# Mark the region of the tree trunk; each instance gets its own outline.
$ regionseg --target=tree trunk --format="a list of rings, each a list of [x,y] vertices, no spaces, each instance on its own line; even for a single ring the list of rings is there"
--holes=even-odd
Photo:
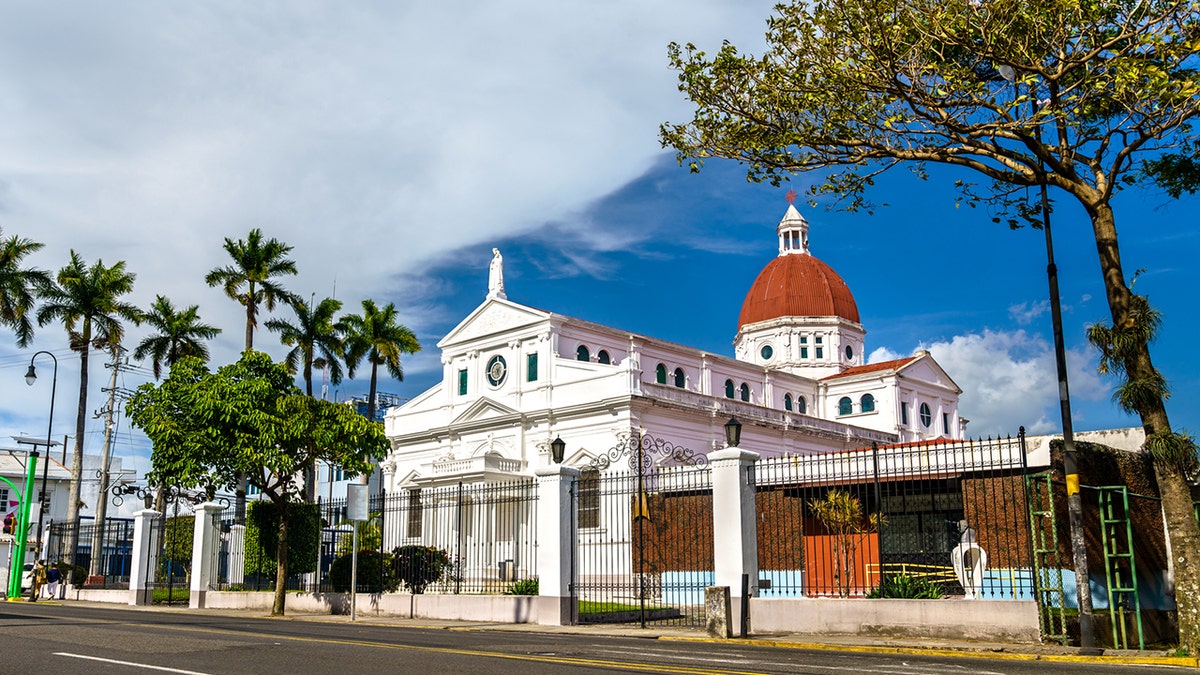
[[[1186,476],[1178,468],[1155,461],[1156,480],[1161,498],[1174,574],[1174,593],[1178,616],[1181,647],[1193,655],[1200,654],[1200,561],[1194,553],[1200,550],[1200,531],[1194,513],[1190,489]],[[1131,293],[1122,270],[1113,215],[1110,206],[1102,205],[1090,210],[1114,331],[1126,326],[1130,319]],[[1147,437],[1160,433],[1170,433],[1171,429],[1163,399],[1159,397],[1137,409]],[[1128,380],[1150,379],[1155,373],[1147,343],[1139,343],[1136,350],[1123,361]]]
[[[271,616],[283,616],[285,612],[286,586],[288,574],[288,546],[289,512],[286,503],[279,503],[279,528],[277,550],[277,564],[276,581],[273,605]]]
[[[72,455],[71,480],[69,487],[67,516],[66,559],[71,568],[71,579],[75,576],[74,571],[80,524],[80,494],[87,413],[88,372],[90,326],[85,325],[82,332],[83,340],[80,353],[81,363],[80,386],[77,413],[75,441]]]

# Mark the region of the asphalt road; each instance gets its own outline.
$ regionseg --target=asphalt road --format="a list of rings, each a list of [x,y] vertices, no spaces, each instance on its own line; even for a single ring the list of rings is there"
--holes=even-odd
[[[1050,675],[1074,673],[1129,673],[1131,666],[824,651],[751,646],[734,642],[708,643],[491,629],[422,629],[362,623],[320,622],[221,615],[204,612],[150,612],[66,605],[0,603],[0,673],[108,674],[113,673],[369,673],[470,673],[503,674],[609,672],[658,672],[697,675],[711,673],[845,675]],[[1173,667],[1137,667],[1137,673],[1185,672]]]

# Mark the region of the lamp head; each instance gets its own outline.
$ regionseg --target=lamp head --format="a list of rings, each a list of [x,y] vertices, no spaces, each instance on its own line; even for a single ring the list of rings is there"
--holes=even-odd
[[[561,464],[564,459],[566,443],[559,437],[556,437],[554,441],[551,442],[551,449],[552,459],[555,464]]]
[[[37,378],[35,366],[31,363],[28,368],[25,378],[26,384],[32,386],[36,382]]]
[[[724,428],[728,447],[739,447],[742,425],[735,417],[731,417],[728,422],[725,423]]]

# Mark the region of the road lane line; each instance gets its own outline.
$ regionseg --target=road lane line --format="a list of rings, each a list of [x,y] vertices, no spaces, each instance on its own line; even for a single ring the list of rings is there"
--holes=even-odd
[[[183,675],[211,675],[197,671],[192,671],[133,662],[116,660],[94,656],[61,652],[57,652],[53,655],[72,658],[95,661],[117,665],[167,672]]]

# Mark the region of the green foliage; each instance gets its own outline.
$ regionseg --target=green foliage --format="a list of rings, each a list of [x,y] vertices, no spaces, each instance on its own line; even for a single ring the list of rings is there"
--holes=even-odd
[[[438,548],[415,545],[406,545],[393,550],[393,566],[395,578],[403,583],[414,594],[421,594],[427,586],[441,580],[453,564],[447,552]]]
[[[287,256],[293,248],[274,238],[264,239],[261,229],[253,228],[245,240],[224,239],[224,248],[232,260],[232,265],[212,269],[205,277],[206,284],[213,287],[220,286],[229,298],[241,304],[246,309],[245,350],[250,351],[253,347],[253,330],[258,324],[257,316],[260,305],[272,312],[278,302],[296,303],[300,299],[277,282],[277,278],[283,275],[294,275],[298,273],[295,262]]]
[[[520,580],[510,585],[505,592],[506,595],[539,595],[539,580],[536,578],[529,578]]]
[[[358,524],[358,548],[380,550],[382,546],[382,535],[380,526],[379,513],[373,513],[370,520]],[[338,537],[335,555],[342,556],[349,554],[353,549],[353,532],[343,532]],[[346,524],[354,525],[349,520]]]
[[[363,300],[361,315],[348,315],[341,318],[340,325],[344,333],[345,358],[349,376],[354,377],[360,362],[365,358],[370,365],[371,371],[368,399],[368,418],[373,419],[375,412],[375,402],[378,366],[383,365],[396,380],[403,381],[402,355],[420,352],[421,346],[412,330],[398,322],[398,313],[393,302],[379,309],[373,300]]]
[[[866,597],[871,598],[922,599],[939,599],[945,596],[940,585],[926,578],[901,573],[885,575],[882,579],[880,585],[869,592]]]
[[[18,347],[27,347],[33,337],[34,328],[31,321],[36,295],[52,283],[49,273],[43,270],[24,266],[24,259],[42,248],[43,244],[14,235],[0,239],[0,323],[15,329]]]
[[[143,339],[136,348],[133,355],[138,361],[150,357],[155,380],[160,379],[163,365],[172,366],[182,358],[192,356],[207,361],[209,357],[208,349],[203,341],[211,339],[221,332],[218,328],[202,323],[198,313],[198,304],[178,312],[167,297],[158,295],[143,319],[158,332]]]
[[[363,550],[358,551],[357,583],[359,591],[375,594],[382,592],[395,592],[399,589],[400,581],[394,576],[393,556],[389,554],[382,554],[377,550]],[[328,574],[329,581],[334,591],[340,593],[349,593],[352,568],[352,555],[346,554],[336,558],[331,565]]]
[[[163,539],[163,559],[181,565],[190,570],[193,552],[194,530],[195,517],[191,515],[166,518],[164,526]]]
[[[279,525],[279,506],[273,502],[257,501],[248,503],[245,536],[245,574],[257,574],[272,577],[276,575]],[[320,524],[318,507],[314,504],[293,503],[288,505],[288,574],[306,574],[317,570]]]

